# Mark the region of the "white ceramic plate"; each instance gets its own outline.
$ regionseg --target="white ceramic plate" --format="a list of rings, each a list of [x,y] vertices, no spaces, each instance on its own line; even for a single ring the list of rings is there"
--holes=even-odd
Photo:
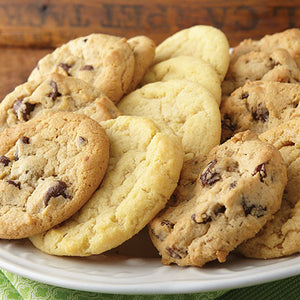
[[[147,237],[142,233],[117,249],[101,255],[84,258],[56,257],[45,254],[34,248],[28,240],[10,241],[0,240],[0,267],[17,274],[41,282],[62,287],[86,291],[120,294],[167,294],[200,292],[234,288],[258,284],[288,277],[300,274],[300,256],[293,256],[285,258],[264,261],[260,260],[246,259],[233,255],[229,256],[228,261],[222,264],[215,262],[209,263],[202,268],[170,266],[161,265],[160,260]]]

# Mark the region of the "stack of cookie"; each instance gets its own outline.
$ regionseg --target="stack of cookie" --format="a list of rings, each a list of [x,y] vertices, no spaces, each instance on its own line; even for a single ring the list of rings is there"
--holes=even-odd
[[[177,139],[162,132],[154,122],[145,118],[122,116],[116,105],[123,95],[135,89],[153,60],[155,53],[155,46],[152,40],[142,35],[129,39],[100,34],[93,34],[69,42],[40,60],[27,82],[19,86],[0,103],[1,177],[0,185],[2,190],[0,222],[1,226],[0,237],[7,239],[30,238],[39,249],[52,254],[82,256],[101,253],[124,242],[145,226],[165,205],[176,186],[182,166],[183,154],[181,144]]]
[[[0,103],[0,153],[1,181],[0,238],[13,239],[28,237],[35,247],[49,254],[67,256],[84,256],[99,254],[118,246],[132,237],[147,225],[154,245],[162,255],[162,263],[201,266],[211,260],[225,261],[228,254],[237,248],[244,253],[255,243],[256,233],[263,234],[261,229],[269,223],[281,206],[298,202],[289,196],[285,204],[282,198],[287,179],[286,166],[288,159],[288,184],[284,196],[295,194],[293,188],[299,177],[299,172],[295,174],[292,159],[298,156],[299,140],[297,119],[281,129],[282,139],[275,144],[276,130],[258,138],[258,134],[280,124],[282,120],[297,114],[298,100],[298,84],[286,83],[289,88],[281,88],[281,83],[253,82],[255,89],[247,81],[247,86],[237,88],[237,84],[232,82],[234,50],[230,59],[228,39],[221,31],[211,26],[198,25],[177,32],[156,47],[151,39],[141,35],[130,39],[101,34],[94,34],[72,40],[41,59],[26,83],[18,87]],[[289,63],[289,81],[297,81],[297,67]],[[281,49],[280,64],[288,55]],[[268,99],[266,91],[274,94],[274,99]],[[292,96],[285,100],[287,89]],[[227,93],[225,86],[235,89]],[[291,223],[286,229],[291,232]]]
[[[293,28],[272,35],[268,35],[257,41],[249,39],[243,41],[232,51],[230,65],[223,86],[223,97],[221,106],[222,124],[222,141],[226,140],[236,133],[249,129],[259,135],[260,139],[275,146],[280,152],[285,162],[287,169],[287,184],[285,188],[280,209],[274,216],[255,237],[244,242],[238,247],[238,251],[247,257],[262,258],[266,259],[290,255],[300,251],[299,237],[300,227],[298,208],[300,204],[300,167],[299,163],[300,151],[300,108],[299,104],[300,98],[300,59],[300,29]]]

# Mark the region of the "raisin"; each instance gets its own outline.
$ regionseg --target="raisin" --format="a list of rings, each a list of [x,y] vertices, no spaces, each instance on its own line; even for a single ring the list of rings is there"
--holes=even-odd
[[[66,199],[71,197],[70,196],[66,194],[67,185],[65,182],[61,181],[57,181],[55,185],[49,188],[44,197],[44,202],[45,206],[47,206],[51,198],[54,197],[62,196]]]
[[[247,99],[249,96],[249,94],[247,93],[243,93],[241,97],[241,99]]]
[[[166,249],[171,257],[175,259],[181,259],[182,257],[177,251],[177,249],[174,249],[170,247],[167,247]]]
[[[232,189],[236,187],[237,181],[232,181],[234,182],[230,183],[229,188],[230,189]]]
[[[265,168],[265,163],[263,163],[257,166],[252,174],[253,176],[257,174],[258,173],[259,173],[260,179],[261,182],[265,182],[264,181],[263,179],[267,177],[266,166]]]
[[[217,159],[213,159],[208,165],[206,170],[200,175],[200,179],[203,186],[209,185],[211,186],[215,183],[221,179],[221,175],[213,170],[213,169],[217,162]]]
[[[26,136],[24,136],[20,139],[23,144],[29,144],[30,142],[30,138]]]
[[[230,117],[226,114],[225,114],[222,121],[222,127],[228,129],[233,132],[237,129],[237,128],[236,124],[233,123]]]
[[[171,229],[173,229],[175,225],[175,224],[171,222],[168,220],[165,219],[161,221],[161,226],[164,226],[165,225]]]
[[[24,104],[24,98],[23,98],[16,100],[13,106],[13,110],[17,117],[20,119],[20,118],[21,117],[23,121],[28,121],[30,113],[34,110],[35,106],[35,104],[33,104],[26,102]],[[19,116],[19,111],[20,113],[20,117]]]
[[[70,75],[69,70],[71,67],[71,66],[65,63],[60,63],[59,65],[58,63],[58,67],[60,67],[66,72],[69,77]]]
[[[21,189],[21,187],[20,183],[18,183],[12,180],[6,180],[7,183],[13,185],[19,189]]]
[[[53,101],[55,101],[57,97],[60,97],[61,95],[58,91],[57,83],[55,81],[51,80],[50,82],[51,88],[52,86],[52,90],[48,95],[48,97],[52,98]]]
[[[11,160],[7,157],[3,155],[4,156],[0,156],[0,164],[1,162],[4,166],[8,166],[8,165],[10,161]]]
[[[94,70],[94,67],[91,65],[85,65],[79,69],[82,71],[83,70],[89,71]]]
[[[260,103],[258,106],[256,111],[252,112],[252,116],[254,120],[261,121],[265,123],[269,118],[269,112],[264,103]]]
[[[214,212],[215,216],[216,216],[221,213],[224,213],[226,211],[226,207],[223,205],[217,205],[215,209],[214,208]]]
[[[87,141],[86,138],[85,138],[81,136],[79,136],[78,139],[79,144],[86,144]]]
[[[262,207],[261,205],[251,204],[246,203],[246,199],[242,196],[242,205],[246,218],[249,214],[258,218],[264,216],[266,209],[266,207]]]

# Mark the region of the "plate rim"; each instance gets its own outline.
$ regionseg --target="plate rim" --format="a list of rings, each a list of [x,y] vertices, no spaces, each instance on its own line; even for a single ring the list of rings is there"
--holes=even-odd
[[[300,255],[296,254],[289,257],[263,261],[262,270],[257,274],[253,272],[247,275],[247,271],[241,272],[242,276],[238,277],[239,272],[236,272],[234,277],[226,277],[218,280],[208,281],[202,281],[198,278],[187,281],[169,279],[146,283],[132,282],[115,283],[113,279],[109,283],[101,281],[85,282],[84,280],[70,276],[71,271],[65,271],[65,275],[54,278],[50,272],[48,276],[44,271],[40,272],[34,268],[26,268],[23,263],[18,264],[18,261],[12,261],[15,256],[11,255],[12,259],[5,260],[5,250],[0,246],[0,267],[12,273],[34,281],[58,287],[80,291],[102,293],[112,294],[137,295],[150,295],[185,294],[209,292],[234,289],[262,284],[291,277],[300,274]],[[273,271],[268,271],[269,263],[281,266],[286,263],[287,259],[289,261],[297,260],[297,264],[289,264],[284,268],[279,268],[277,272]],[[144,258],[130,257],[121,255],[117,258],[125,259],[129,263],[135,263],[141,260],[144,261]],[[179,269],[183,268],[174,265],[170,266],[165,266],[160,266],[165,273],[169,269]],[[185,267],[185,270],[190,270],[201,273],[206,268],[189,267]],[[52,266],[46,265],[43,270],[57,271],[58,269]],[[61,257],[54,257],[50,255],[51,259],[65,259]],[[110,258],[112,256],[103,254],[98,256],[106,257]],[[40,251],[31,246],[33,251],[39,253]],[[220,264],[216,262],[216,264],[221,269],[224,264]],[[246,260],[256,262],[261,260],[246,259]],[[14,244],[10,242],[9,248],[14,247]],[[155,261],[160,263],[160,259],[153,258]],[[49,255],[41,252],[42,257]],[[224,263],[229,266],[231,262]],[[27,250],[29,246],[25,246]]]

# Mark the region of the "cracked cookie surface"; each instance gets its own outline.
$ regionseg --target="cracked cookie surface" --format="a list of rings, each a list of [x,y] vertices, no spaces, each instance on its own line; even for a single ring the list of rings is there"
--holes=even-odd
[[[222,84],[222,91],[223,95],[230,95],[233,91],[242,86],[248,81],[254,81],[259,80],[281,82],[300,84],[300,71],[295,61],[285,49],[276,49],[272,52],[252,51],[238,57],[236,61],[230,63],[229,68],[224,81]]]
[[[1,174],[0,187],[1,192],[0,207],[0,238],[10,239],[24,238],[44,231],[65,220],[77,211],[90,197],[100,183],[105,173],[108,164],[109,154],[109,142],[104,130],[97,122],[87,117],[70,113],[58,113],[46,118],[36,118],[22,124],[6,129],[0,133],[0,170]]]
[[[228,97],[223,99],[220,107],[222,122],[222,136],[221,140],[224,141],[229,138],[235,133],[249,129],[253,132],[259,134],[280,124],[289,120],[300,116],[300,108],[299,104],[300,98],[300,85],[294,84],[274,82],[255,81],[253,82],[247,82],[243,87],[239,88]]]
[[[166,208],[155,218],[150,222],[149,230],[152,241],[160,253],[164,264],[176,263],[181,266],[193,265],[201,266],[210,261],[217,259],[221,262],[226,261],[226,256],[242,242],[255,235],[280,207],[282,194],[286,181],[286,168],[280,153],[272,146],[259,140],[256,135],[248,131],[236,135],[225,143],[216,147],[204,158],[197,158],[184,164],[179,184]]]
[[[175,134],[181,139],[185,155],[184,160],[190,159],[195,156],[207,154],[215,145],[219,144],[221,132],[221,126],[219,106],[210,92],[198,83],[192,82],[185,80],[170,80],[168,81],[150,83],[124,97],[117,106],[124,115],[129,115],[146,117],[152,120],[158,125],[160,129],[169,134]]]
[[[271,52],[278,48],[282,48],[288,51],[291,56],[296,62],[299,67],[300,65],[300,32],[299,28],[291,28],[284,31],[272,34],[266,35],[262,38],[260,40],[246,39],[234,48],[231,54],[231,61],[233,62],[237,60],[241,55],[248,53],[252,51],[258,51]]]
[[[261,134],[259,138],[264,141],[273,144],[280,152],[285,162],[287,169],[287,176],[288,180],[285,189],[282,200],[282,204],[279,211],[275,214],[273,219],[269,221],[255,237],[243,243],[238,247],[238,251],[247,257],[260,258],[266,259],[291,255],[300,251],[300,227],[299,223],[300,217],[300,133],[300,118],[298,118],[282,124]]]
[[[166,81],[176,79],[183,79],[188,80],[199,83],[209,90],[212,94],[216,100],[219,105],[221,101],[221,82],[219,78],[217,73],[210,63],[207,62],[200,58],[191,56],[177,56],[172,58],[165,60],[152,66],[146,73],[142,81],[141,85],[158,81]]]
[[[109,138],[110,144],[110,157],[108,169],[100,187],[86,204],[73,216],[62,224],[44,233],[29,238],[36,247],[45,252],[56,255],[83,256],[102,253],[121,244],[138,232],[163,208],[176,187],[182,165],[183,155],[181,144],[178,139],[161,132],[151,120],[139,117],[121,116],[116,119],[109,120],[101,123]]]
[[[116,104],[130,86],[133,77],[135,65],[135,61],[132,49],[125,38],[110,35],[100,34],[92,34],[87,36],[78,38],[70,41],[62,46],[57,48],[51,53],[42,58],[38,63],[37,67],[33,70],[29,77],[29,80],[37,80],[44,75],[55,72],[60,73],[66,76],[71,76],[82,79],[104,94]]]
[[[119,116],[121,113],[110,99],[105,96],[98,93],[87,83],[77,78],[64,76],[59,74],[54,73],[44,77],[41,77],[39,81],[29,81],[19,86],[12,92],[6,96],[0,104],[0,130],[21,123],[28,121],[34,117],[39,116],[50,111],[55,112],[63,111],[68,112],[75,112],[80,114],[84,114],[99,122]]]

